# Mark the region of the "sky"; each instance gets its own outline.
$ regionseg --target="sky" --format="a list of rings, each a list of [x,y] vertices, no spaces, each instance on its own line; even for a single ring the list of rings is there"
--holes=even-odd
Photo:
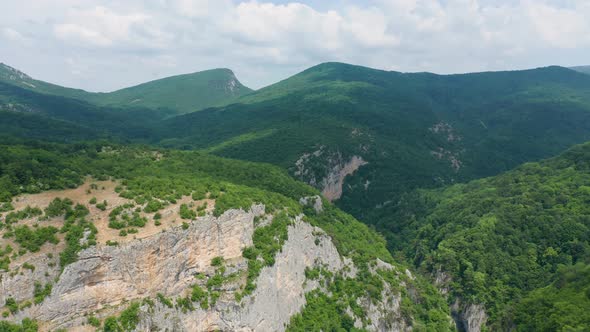
[[[345,62],[381,69],[408,72],[428,71],[442,74],[479,71],[520,69],[554,65],[568,66],[590,64],[590,0],[316,0],[295,2],[287,0],[124,0],[0,0],[0,61],[21,70],[35,78],[61,85],[95,91],[110,91],[163,77],[215,68],[231,68],[242,83],[253,88],[259,88],[276,82],[314,65],[329,61]]]

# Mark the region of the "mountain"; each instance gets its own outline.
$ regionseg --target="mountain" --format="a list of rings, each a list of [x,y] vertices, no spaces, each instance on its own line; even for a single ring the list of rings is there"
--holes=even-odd
[[[165,78],[104,94],[95,94],[87,100],[104,105],[145,107],[154,109],[161,108],[175,109],[178,113],[186,113],[200,110],[208,107],[224,105],[243,95],[251,92],[252,90],[242,85],[237,79],[232,71],[228,69],[214,69],[196,73]]]
[[[291,178],[283,171],[272,166],[219,158],[199,153],[97,143],[70,145],[36,143],[32,145],[0,145],[0,209],[3,213],[0,225],[0,275],[2,279],[0,331],[45,331],[58,329],[120,331],[145,330],[210,331],[258,330],[263,331],[358,330],[384,331],[399,330],[451,330],[448,306],[439,292],[424,279],[394,261],[379,235],[321,198],[316,190]]]
[[[125,139],[125,137],[145,138],[150,136],[149,125],[155,125],[164,118],[171,115],[170,110],[155,110],[144,108],[128,108],[102,107],[77,99],[40,93],[13,85],[0,82],[0,132],[5,135],[9,134],[24,138],[32,138],[62,142],[67,142],[101,138],[114,138]]]
[[[578,66],[576,67],[571,67],[570,69],[580,72],[588,74],[590,74],[590,66]]]
[[[81,90],[62,87],[34,79],[20,71],[4,64],[0,64],[0,81],[40,93],[82,100],[101,106],[124,108],[130,107],[139,108],[164,109],[172,110],[176,113],[186,113],[214,106],[219,106],[229,103],[236,98],[252,91],[239,82],[232,71],[228,69],[215,69],[189,74],[170,77],[107,93],[92,93]]]
[[[425,272],[432,274],[439,287],[449,292],[458,315],[477,312],[481,323],[485,325],[486,317],[489,330],[511,330],[516,324],[517,330],[543,331],[556,330],[568,326],[573,330],[583,330],[590,321],[590,301],[587,296],[590,291],[590,280],[587,276],[590,262],[590,210],[587,203],[590,198],[590,142],[574,147],[557,157],[537,163],[528,163],[501,175],[436,190],[420,190],[405,197],[400,203],[397,217],[399,230],[394,244],[399,252],[397,257],[404,256]]]
[[[361,220],[376,226],[387,235],[397,231],[395,221],[390,218],[401,195],[417,188],[432,188],[497,174],[528,161],[538,160],[554,155],[575,144],[590,140],[590,76],[558,66],[519,71],[448,75],[390,72],[338,63],[325,63],[309,69],[288,79],[240,98],[237,103],[224,107],[206,110],[170,119],[155,130],[153,143],[185,149],[202,149],[221,156],[275,164],[289,170],[290,174],[322,190],[325,196],[335,201],[337,205]]]
[[[4,83],[13,85],[40,93],[60,96],[79,99],[83,99],[87,98],[92,94],[83,90],[68,88],[60,86],[34,79],[33,78],[17,69],[0,62],[0,81]]]
[[[324,63],[265,88],[240,97],[225,105],[180,115],[173,108],[102,104],[83,98],[40,93],[13,83],[0,83],[0,200],[2,235],[11,247],[0,247],[3,288],[0,297],[8,323],[0,323],[0,329],[35,324],[53,329],[93,324],[106,329],[231,330],[250,329],[259,322],[261,330],[409,330],[448,330],[452,316],[458,330],[581,330],[587,325],[586,270],[590,262],[588,202],[590,142],[548,160],[576,144],[590,141],[590,76],[567,68],[554,66],[529,70],[448,75],[391,72],[338,63]],[[50,259],[44,248],[62,253]]]

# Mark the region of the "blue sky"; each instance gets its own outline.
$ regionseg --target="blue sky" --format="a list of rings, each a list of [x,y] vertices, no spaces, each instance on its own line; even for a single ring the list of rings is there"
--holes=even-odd
[[[0,2],[0,61],[20,69],[34,77],[59,84],[95,91],[108,91],[162,77],[220,67],[231,68],[245,85],[257,88],[273,83],[316,64],[327,61],[341,61],[387,70],[447,73],[530,68],[555,64],[566,66],[588,64],[590,49],[590,0],[343,0],[327,1],[247,0],[21,0]]]

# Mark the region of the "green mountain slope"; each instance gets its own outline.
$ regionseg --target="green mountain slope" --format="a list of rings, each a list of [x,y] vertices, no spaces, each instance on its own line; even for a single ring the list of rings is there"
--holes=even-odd
[[[590,74],[590,66],[578,66],[576,67],[571,67],[570,69],[580,72],[588,74]]]
[[[51,109],[45,115],[99,132],[104,136],[186,149],[202,149],[221,156],[275,164],[288,170],[290,174],[321,189],[337,201],[337,205],[364,221],[375,225],[388,236],[397,231],[396,221],[391,218],[397,208],[395,204],[403,194],[418,188],[437,187],[503,172],[525,162],[549,157],[574,144],[590,140],[590,77],[565,68],[551,67],[522,71],[481,73],[461,75],[407,74],[336,63],[326,63],[309,69],[288,79],[240,98],[232,105],[204,110],[162,121],[170,112],[146,113],[141,109],[130,110],[102,108],[62,97],[45,96],[4,84],[5,100],[17,100],[13,104],[32,105],[42,109]],[[157,82],[145,84],[145,91],[162,84]],[[160,97],[169,103],[171,97]]]
[[[38,80],[35,79],[15,68],[9,66],[3,63],[0,63],[0,81],[4,83],[13,85],[41,93],[67,97],[71,98],[84,99],[89,97],[91,93],[78,89],[68,88]]]
[[[4,64],[0,64],[0,81],[9,84],[40,93],[83,100],[98,105],[116,107],[139,107],[155,109],[163,109],[172,110],[176,113],[186,113],[214,106],[226,105],[236,98],[253,91],[239,82],[231,70],[227,69],[215,69],[189,74],[170,77],[107,93],[93,93],[82,90],[67,88],[34,79],[20,71]]]
[[[91,139],[100,137],[126,139],[126,138],[147,139],[150,135],[149,127],[155,125],[163,118],[170,115],[170,111],[158,110],[143,108],[121,108],[96,106],[87,102],[76,99],[39,93],[13,85],[0,82],[0,128],[4,134],[11,134],[19,137],[43,139],[64,142]]]
[[[590,325],[590,316],[588,312],[590,305],[590,265],[579,263],[574,266],[562,267],[558,272],[554,282],[550,285],[532,292],[518,303],[514,311],[512,319],[518,331],[556,331],[560,330],[583,331]]]
[[[526,161],[537,160],[559,153],[573,144],[590,140],[590,77],[565,68],[551,67],[523,71],[482,73],[461,75],[408,74],[383,71],[337,63],[326,63],[309,69],[291,78],[241,98],[237,104],[190,114],[166,121],[157,134],[161,144],[171,147],[206,149],[221,156],[273,163],[289,170],[291,174],[322,189],[323,184],[357,156],[367,163],[345,179],[338,205],[362,220],[378,225],[383,231],[396,226],[389,217],[400,194],[422,187],[434,187],[500,173]]]
[[[76,186],[87,173],[97,178],[113,177],[132,184],[123,193],[144,203],[153,198],[168,200],[191,184],[224,193],[218,201],[219,212],[232,207],[247,207],[256,202],[304,213],[308,222],[325,230],[343,254],[363,268],[358,280],[341,279],[316,269],[305,272],[309,280],[327,282],[327,293],[307,293],[307,306],[289,322],[292,331],[350,328],[352,323],[348,310],[356,310],[354,299],[364,292],[377,296],[383,285],[370,272],[377,263],[366,265],[364,261],[406,262],[433,279],[436,285],[448,293],[458,326],[484,323],[493,330],[553,330],[557,327],[584,328],[588,302],[582,295],[572,296],[575,288],[587,293],[588,283],[576,276],[586,274],[586,265],[590,263],[590,172],[590,143],[575,147],[555,159],[514,167],[558,154],[570,146],[590,140],[590,76],[571,69],[551,67],[520,71],[446,75],[389,72],[338,63],[320,64],[279,83],[241,97],[232,104],[178,116],[164,104],[173,103],[174,82],[191,82],[190,75],[128,89],[111,100],[102,96],[98,107],[92,97],[60,96],[36,92],[28,84],[0,83],[0,140],[11,143],[0,148],[0,185],[5,200],[19,193]],[[408,279],[419,292],[403,292],[402,311],[418,330],[448,329],[446,310],[439,294],[423,278]],[[162,147],[201,151],[185,152],[164,150],[163,159],[148,148],[105,147],[103,143],[79,143],[101,138],[146,143]],[[300,197],[318,194],[318,188],[336,202],[319,215],[309,206],[299,207]],[[76,141],[75,145],[47,145],[15,146],[13,136],[64,142]],[[140,94],[155,95],[145,108],[128,106]],[[354,217],[382,232],[386,242]],[[251,265],[273,260],[262,253]],[[8,79],[29,81],[13,72]],[[316,190],[295,181],[293,177],[313,185]],[[275,250],[261,243],[260,250]],[[162,187],[153,176],[169,184]],[[269,244],[278,237],[264,237]]]
[[[179,113],[186,113],[200,110],[209,107],[224,105],[243,95],[251,92],[252,90],[242,85],[237,79],[232,71],[228,69],[214,69],[191,74],[175,76],[153,81],[136,86],[103,94],[94,94],[87,100],[104,105],[129,106],[155,108],[165,108],[175,110]]]
[[[524,326],[542,326],[542,322],[527,321],[524,317],[531,314],[531,308],[526,303],[537,302],[543,294],[550,295],[536,307],[558,306],[562,310],[577,303],[584,306],[584,313],[590,312],[588,299],[565,296],[568,291],[558,284],[542,290],[537,290],[549,285],[559,275],[558,271],[564,266],[580,263],[590,263],[590,210],[588,204],[590,197],[590,142],[571,149],[558,157],[537,163],[526,164],[502,175],[438,190],[422,191],[406,196],[398,206],[398,232],[390,244],[403,256],[425,271],[435,275],[441,287],[449,289],[453,297],[460,298],[464,306],[471,304],[483,304],[489,317],[489,326],[504,330],[513,317]],[[585,313],[577,326],[590,319]],[[537,314],[545,316],[553,311],[548,309]],[[589,286],[588,279],[584,279],[584,288]]]

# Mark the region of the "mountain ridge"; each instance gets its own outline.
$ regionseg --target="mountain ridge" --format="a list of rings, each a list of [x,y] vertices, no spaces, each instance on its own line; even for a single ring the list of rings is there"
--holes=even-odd
[[[570,67],[570,69],[583,73],[588,74],[590,74],[590,65],[586,66],[580,66]]]
[[[185,113],[228,103],[240,96],[253,91],[240,83],[231,69],[225,68],[219,68],[172,76],[154,80],[109,92],[90,92],[80,89],[69,88],[38,80],[17,69],[2,63],[0,67],[0,79],[6,83],[11,84],[40,93],[48,94],[83,100],[101,106],[130,107],[143,107],[155,109],[166,108],[174,110],[178,113]]]
[[[35,92],[30,88],[0,81],[0,234],[11,246],[0,246],[0,274],[11,293],[0,293],[0,307],[12,325],[26,316],[40,321],[42,329],[90,325],[112,330],[133,329],[223,330],[250,329],[263,320],[267,330],[452,330],[451,315],[458,330],[556,330],[560,327],[583,328],[588,321],[589,295],[590,230],[590,143],[569,147],[590,140],[590,76],[567,68],[552,66],[526,70],[446,75],[392,72],[341,63],[323,63],[225,104],[178,116],[175,109],[128,107],[136,91],[119,98],[127,107]],[[156,274],[165,279],[160,283],[149,277],[147,289],[120,270],[127,264],[138,278]],[[57,305],[70,308],[52,323],[51,313]],[[112,279],[116,282],[116,294],[104,296]],[[44,248],[58,248],[59,258],[45,255]],[[169,92],[161,91],[167,99],[160,104],[175,106]],[[27,75],[12,69],[15,80],[27,79]],[[86,286],[101,294],[87,299]],[[290,296],[287,300],[278,285],[287,285]],[[145,92],[162,81],[139,86]],[[13,327],[0,320],[0,329]],[[233,74],[220,68],[223,78]]]

